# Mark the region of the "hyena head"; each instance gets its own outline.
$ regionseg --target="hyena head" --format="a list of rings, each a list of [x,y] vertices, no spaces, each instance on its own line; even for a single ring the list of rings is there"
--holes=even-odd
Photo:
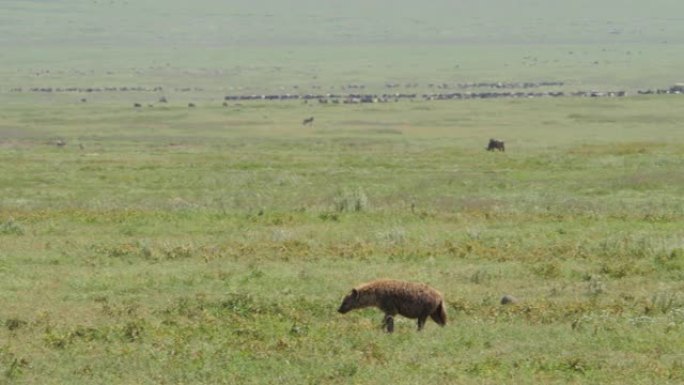
[[[344,298],[342,303],[338,310],[338,312],[342,313],[346,313],[358,307],[359,303],[359,293],[357,289],[352,289],[352,291]]]

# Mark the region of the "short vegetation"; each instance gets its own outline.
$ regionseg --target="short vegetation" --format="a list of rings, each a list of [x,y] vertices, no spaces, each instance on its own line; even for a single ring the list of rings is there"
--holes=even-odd
[[[609,99],[516,100],[396,103],[369,106],[248,103],[228,108],[200,105],[189,114],[186,106],[136,110],[129,105],[51,106],[16,105],[2,110],[0,127],[0,382],[22,384],[233,384],[448,383],[471,384],[534,383],[675,384],[684,382],[684,130],[680,96]],[[443,329],[430,321],[419,334],[412,319],[395,317],[393,335],[382,332],[378,310],[369,309],[338,315],[337,308],[352,286],[381,277],[424,282],[443,293],[449,322]],[[506,152],[489,152],[484,149],[492,136],[506,141]],[[301,126],[302,118],[315,115],[315,126]],[[395,129],[390,136],[377,129],[378,124]],[[55,147],[53,138],[63,138],[67,145]],[[502,306],[504,294],[517,299]]]

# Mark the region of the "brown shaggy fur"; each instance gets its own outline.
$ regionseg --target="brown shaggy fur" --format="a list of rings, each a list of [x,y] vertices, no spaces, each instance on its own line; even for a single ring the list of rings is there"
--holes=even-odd
[[[353,289],[344,299],[338,311],[343,314],[355,309],[370,307],[377,307],[385,313],[383,325],[389,333],[393,332],[394,326],[393,317],[397,314],[413,319],[417,319],[418,331],[422,329],[429,316],[440,326],[444,326],[447,321],[447,317],[444,306],[444,302],[442,294],[425,284],[386,279],[380,279],[363,284]]]

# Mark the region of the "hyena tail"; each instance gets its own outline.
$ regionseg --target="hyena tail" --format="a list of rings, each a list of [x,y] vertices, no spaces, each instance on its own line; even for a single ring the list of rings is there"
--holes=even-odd
[[[446,325],[447,321],[447,315],[444,307],[444,303],[445,302],[441,301],[437,308],[430,316],[436,323],[442,326]]]

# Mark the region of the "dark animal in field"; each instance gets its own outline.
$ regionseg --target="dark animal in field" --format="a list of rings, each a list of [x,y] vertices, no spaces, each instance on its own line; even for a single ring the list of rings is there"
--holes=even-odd
[[[418,331],[422,330],[428,317],[432,318],[439,326],[444,326],[447,322],[447,315],[445,310],[443,297],[441,293],[425,284],[387,279],[380,279],[363,284],[353,289],[344,299],[338,311],[343,314],[355,309],[370,307],[376,307],[384,312],[383,326],[389,334],[394,331],[394,316],[399,314],[412,319],[417,319]]]
[[[310,117],[305,119],[304,119],[302,123],[304,125],[312,125],[314,121],[314,117]]]
[[[139,103],[134,103],[134,107],[136,108],[140,108],[143,106]]]
[[[504,141],[499,140],[495,139],[490,139],[489,143],[487,147],[487,151],[493,151],[497,150],[498,151],[505,152],[505,146]]]
[[[193,103],[188,103],[188,107],[191,108],[193,108],[197,106]]]

